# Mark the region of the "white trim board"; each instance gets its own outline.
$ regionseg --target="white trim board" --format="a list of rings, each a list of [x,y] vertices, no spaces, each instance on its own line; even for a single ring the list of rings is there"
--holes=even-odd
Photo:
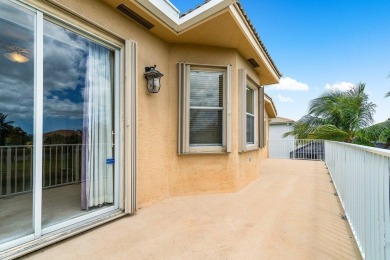
[[[165,23],[178,33],[205,19],[210,16],[224,9],[237,2],[237,0],[212,0],[204,4],[199,7],[188,13],[184,16],[180,17],[180,12],[172,3],[167,0],[137,0],[137,2],[150,11]]]

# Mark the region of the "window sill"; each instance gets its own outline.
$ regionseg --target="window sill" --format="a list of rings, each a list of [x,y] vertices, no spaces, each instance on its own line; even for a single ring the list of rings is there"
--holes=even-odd
[[[257,146],[259,145],[249,145],[251,146],[246,146],[245,150],[241,151],[240,153],[250,152],[253,151],[259,150],[261,149]]]
[[[185,155],[183,156],[188,155],[225,155],[230,154],[230,152],[222,151],[211,152],[211,151],[195,152],[191,152],[191,151],[186,153],[180,154],[177,155]]]
[[[228,154],[227,149],[226,147],[218,146],[214,147],[201,146],[197,147],[189,147],[188,151],[181,154],[182,155],[187,155],[204,154]]]

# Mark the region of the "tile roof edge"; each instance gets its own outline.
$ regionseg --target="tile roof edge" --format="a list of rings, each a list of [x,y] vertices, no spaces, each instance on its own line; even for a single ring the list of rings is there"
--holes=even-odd
[[[242,5],[238,0],[236,3],[243,16],[250,27],[253,33],[258,41],[260,45],[270,62],[273,67],[277,73],[279,77],[282,77],[282,73],[280,72],[265,46],[251,21],[250,20]]]

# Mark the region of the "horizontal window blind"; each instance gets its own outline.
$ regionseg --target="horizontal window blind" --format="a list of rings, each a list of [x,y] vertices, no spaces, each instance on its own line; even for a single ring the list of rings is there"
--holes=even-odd
[[[246,123],[246,143],[249,144],[254,144],[255,142],[255,130],[254,132],[255,127],[254,122],[255,124],[255,116],[250,114],[247,114]]]
[[[254,114],[254,90],[250,88],[247,87],[246,90],[246,112],[250,114]]]
[[[246,143],[249,144],[254,144],[255,142],[255,123],[254,104],[254,90],[248,87],[246,89]]]
[[[191,71],[190,80],[190,106],[217,107],[224,107],[223,94],[223,73],[221,72]]]
[[[217,146],[222,146],[223,138],[222,128],[223,126],[222,119],[223,121],[223,111],[218,109],[219,110],[208,110],[190,109],[190,146],[202,146],[206,145]]]
[[[190,146],[222,146],[223,134],[223,123],[224,95],[223,90],[224,86],[223,77],[223,72],[215,71],[207,71],[191,70],[190,77],[190,129],[189,142]]]

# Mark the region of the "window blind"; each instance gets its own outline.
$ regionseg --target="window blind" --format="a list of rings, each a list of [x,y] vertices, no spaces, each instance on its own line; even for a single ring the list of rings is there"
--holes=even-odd
[[[189,142],[190,146],[217,146],[215,145],[221,146],[223,137],[223,112],[224,108],[223,77],[223,72],[200,71],[194,70],[190,74],[190,131]]]
[[[246,89],[246,143],[249,144],[254,144],[255,142],[255,123],[254,104],[254,90],[248,87]]]

